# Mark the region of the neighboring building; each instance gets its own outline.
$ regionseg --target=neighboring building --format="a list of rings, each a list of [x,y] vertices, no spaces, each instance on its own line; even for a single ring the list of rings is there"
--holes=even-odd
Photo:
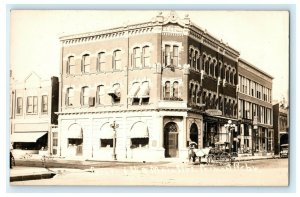
[[[51,132],[53,125],[57,124],[57,116],[54,112],[58,112],[58,103],[59,83],[57,77],[51,77],[51,80],[42,80],[35,72],[31,72],[23,82],[12,82],[11,87],[11,141],[13,145],[15,155],[21,154],[26,152],[31,153],[37,153],[42,150],[52,154],[52,150],[50,147],[48,141],[51,141]]]
[[[272,127],[273,122],[272,118],[273,114],[272,109],[272,81],[273,77],[257,68],[251,64],[240,58],[238,67],[239,79],[239,87],[238,96],[239,100],[238,105],[238,117],[240,121],[240,125],[238,137],[240,145],[240,148],[239,152],[244,153],[268,153],[266,152],[272,153],[273,151],[274,143],[273,139],[274,135]]]
[[[180,19],[173,11],[169,16],[158,15],[152,21],[134,25],[129,25],[97,32],[65,36],[61,38],[61,70],[60,97],[58,125],[58,155],[65,157],[74,157],[98,159],[111,159],[115,151],[118,159],[130,158],[141,159],[157,159],[171,157],[186,159],[190,141],[197,142],[199,148],[210,146],[214,146],[216,142],[231,142],[235,152],[240,146],[238,132],[238,86],[238,64],[239,52],[214,37],[191,22],[189,18]],[[251,77],[261,85],[264,79],[269,83],[269,78],[260,79],[261,72],[250,66],[256,72],[250,71],[251,75],[260,75]],[[271,124],[262,121],[259,126],[259,133],[268,133]],[[230,120],[237,126],[230,133],[225,124]],[[267,108],[268,102],[254,99],[257,106]],[[118,125],[113,131],[113,121]],[[267,87],[271,90],[272,86],[272,81]]]
[[[283,105],[283,104],[278,103],[274,105],[273,106],[273,117],[274,137],[274,150],[275,154],[279,154],[280,150],[280,145],[285,144],[289,144],[289,135],[288,116],[288,108]]]

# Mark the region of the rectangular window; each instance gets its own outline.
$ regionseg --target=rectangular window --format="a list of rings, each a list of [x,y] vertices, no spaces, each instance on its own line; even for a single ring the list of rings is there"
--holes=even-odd
[[[106,63],[105,58],[105,54],[106,53],[102,52],[98,54],[98,60],[97,71],[100,72],[105,70]]]
[[[121,70],[121,52],[120,50],[116,50],[115,52],[114,50],[113,57],[113,69],[116,70]]]
[[[164,56],[165,60],[165,64],[166,66],[171,65],[171,49],[170,45],[165,45],[165,58]]]
[[[239,92],[240,92],[244,91],[242,89],[242,77],[243,76],[239,75]]]
[[[145,46],[144,48],[143,46],[143,66],[146,67],[150,67],[150,48],[149,46]]]
[[[170,98],[170,83],[168,80],[165,84],[165,98]]]
[[[134,67],[137,68],[141,68],[141,64],[142,66],[141,61],[141,49],[138,47],[133,49],[134,60],[133,64],[134,62]]]
[[[109,147],[109,148],[113,147],[113,139],[100,139],[100,148],[103,147]]]
[[[97,93],[96,97],[97,99],[97,104],[101,104],[101,98],[104,94],[104,85],[101,85],[97,87]]]
[[[88,55],[84,55],[83,58],[83,73],[89,73],[90,71],[90,56]]]
[[[42,113],[47,113],[48,111],[48,96],[47,95],[43,95],[42,98]]]
[[[178,60],[179,52],[178,54],[179,50],[178,52],[178,46],[173,46],[173,64],[174,66],[178,66]]]
[[[22,115],[23,111],[23,98],[22,97],[18,97],[17,100],[17,112],[15,112],[19,115]]]
[[[38,110],[38,105],[37,107],[38,103],[38,99],[37,96],[30,96],[28,97],[27,98],[27,113],[30,114],[36,114]]]
[[[67,89],[66,100],[66,105],[69,106],[73,106],[74,91],[74,89],[73,88],[69,88]]]
[[[83,87],[82,90],[82,105],[85,106],[89,105],[89,88],[87,87]]]
[[[75,72],[75,61],[74,56],[70,56],[69,58],[68,56],[68,74],[74,74]]]

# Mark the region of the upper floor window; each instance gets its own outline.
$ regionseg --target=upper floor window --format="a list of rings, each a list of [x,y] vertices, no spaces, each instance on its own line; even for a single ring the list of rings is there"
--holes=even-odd
[[[74,56],[70,56],[68,57],[67,68],[67,74],[75,74],[75,60]]]
[[[69,106],[73,106],[74,93],[74,89],[71,87],[67,89],[66,93],[66,97],[65,100],[66,98],[65,102],[66,100],[66,105]]]
[[[137,47],[133,49],[133,66],[136,68],[141,68],[142,64],[141,63],[141,49],[138,47]]]
[[[90,71],[90,56],[89,54],[85,54],[84,56],[83,54],[82,61],[82,72],[85,73],[89,73]]]
[[[103,99],[101,99],[104,94],[104,85],[101,85],[97,86],[96,101],[97,104],[101,104],[101,100]]]
[[[179,98],[179,93],[178,95],[179,90],[178,92],[179,86],[178,88],[178,83],[176,80],[173,84],[173,97]]]
[[[105,54],[105,52],[100,52],[99,54],[98,52],[97,65],[97,71],[100,72],[104,70],[106,65]]]
[[[113,69],[116,70],[121,70],[121,50],[115,50],[113,53]]]
[[[108,91],[108,95],[110,95],[112,99],[112,103],[115,104],[121,103],[120,102],[121,96],[121,92],[120,85],[119,83],[115,83],[112,88]]]
[[[22,97],[18,97],[17,100],[17,112],[15,112],[19,115],[21,115],[23,112],[23,98]]]
[[[173,57],[172,65],[177,66],[178,66],[179,58],[178,60],[179,56],[178,58],[179,54],[179,50],[178,49],[179,47],[175,45],[173,47],[173,55],[172,59]]]
[[[214,76],[214,73],[215,61],[216,60],[212,59],[209,64],[210,64],[210,67],[209,72],[211,73],[208,73],[212,76]]]
[[[165,96],[163,97],[167,98],[170,98],[170,81],[166,81],[165,84]]]
[[[89,105],[89,87],[86,86],[82,88],[81,95],[81,104],[82,106],[86,106]]]
[[[149,67],[150,65],[150,47],[148,46],[144,46],[143,49],[143,66],[145,67]]]
[[[169,45],[165,45],[165,49],[164,60],[166,66],[171,65],[171,46]]]
[[[36,114],[38,110],[38,100],[37,96],[31,96],[27,97],[27,113],[30,114]]]
[[[47,113],[48,111],[48,96],[46,95],[42,95],[42,113]]]
[[[205,73],[208,75],[209,73],[209,65],[211,58],[209,57],[205,59],[204,64]]]

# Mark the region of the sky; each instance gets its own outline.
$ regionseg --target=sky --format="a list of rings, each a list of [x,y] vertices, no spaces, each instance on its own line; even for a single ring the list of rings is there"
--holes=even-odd
[[[104,29],[121,26],[125,23],[133,24],[150,20],[157,15],[159,11],[163,11],[163,15],[168,15],[169,11],[160,10],[148,11],[106,11],[102,10],[94,11],[87,11],[63,10],[59,11],[39,10],[32,11],[28,10],[11,11],[10,38],[10,66],[13,72],[13,76],[16,80],[20,81],[25,79],[31,71],[35,71],[43,78],[50,78],[50,76],[59,76],[59,70],[60,46],[59,37],[71,34],[98,31]],[[240,52],[240,57],[244,59],[274,77],[273,82],[273,100],[280,100],[284,97],[288,101],[289,63],[289,16],[287,11],[186,11],[175,11],[181,19],[188,13],[192,22],[204,29],[217,38],[228,44],[235,49]]]

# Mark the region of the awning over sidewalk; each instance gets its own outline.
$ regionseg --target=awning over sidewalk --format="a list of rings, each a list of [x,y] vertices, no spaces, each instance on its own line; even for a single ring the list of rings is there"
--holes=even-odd
[[[46,134],[48,132],[21,132],[19,133],[14,133],[12,136],[12,137],[11,141],[14,142],[23,142],[34,143],[40,138]]]

